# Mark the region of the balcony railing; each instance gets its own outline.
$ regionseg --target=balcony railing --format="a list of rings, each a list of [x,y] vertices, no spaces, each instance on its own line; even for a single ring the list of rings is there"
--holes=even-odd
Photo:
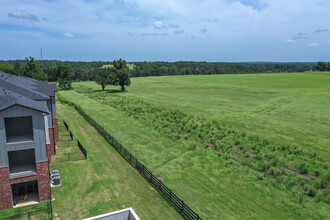
[[[10,178],[20,177],[24,176],[33,175],[37,174],[36,167],[36,165],[34,164],[28,164],[26,165],[22,165],[10,166]]]

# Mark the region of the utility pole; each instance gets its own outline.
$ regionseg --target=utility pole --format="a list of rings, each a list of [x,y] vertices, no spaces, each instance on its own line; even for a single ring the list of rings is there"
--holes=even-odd
[[[40,50],[41,57],[41,61],[43,58],[42,51],[42,47]]]

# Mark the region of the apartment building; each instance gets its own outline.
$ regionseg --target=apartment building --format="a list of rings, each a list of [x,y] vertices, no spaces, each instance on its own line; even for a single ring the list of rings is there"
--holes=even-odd
[[[56,142],[58,139],[58,124],[56,114],[55,92],[57,91],[56,85],[48,83],[44,81],[40,81],[25,77],[20,77],[0,72],[0,210],[11,208],[18,203],[22,203],[28,201],[42,202],[50,199],[50,184],[49,165],[52,156],[56,154]]]

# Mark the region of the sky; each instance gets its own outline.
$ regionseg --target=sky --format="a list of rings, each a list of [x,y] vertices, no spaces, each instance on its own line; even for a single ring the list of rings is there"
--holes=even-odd
[[[330,61],[330,0],[164,0],[160,1],[152,0],[0,0],[0,60],[21,59],[31,56],[41,60],[41,48],[44,59],[51,59],[77,61],[110,61],[121,58],[130,61],[182,61],[237,62],[263,61],[282,62]]]

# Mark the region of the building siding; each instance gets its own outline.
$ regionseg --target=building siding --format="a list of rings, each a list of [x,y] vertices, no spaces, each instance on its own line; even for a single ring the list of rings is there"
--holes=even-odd
[[[55,96],[51,96],[52,108],[52,116],[53,118],[57,118],[56,107],[56,101]]]
[[[0,163],[0,167],[5,167],[9,166],[8,161],[8,151],[22,150],[29,149],[35,149],[35,157],[37,162],[47,161],[46,142],[45,129],[43,113],[27,108],[20,106],[16,105],[1,112],[0,113],[0,158],[1,156]],[[33,130],[33,134],[34,140],[25,142],[9,143],[6,142],[6,135],[5,131],[4,118],[11,117],[22,117],[25,116],[32,116]]]

